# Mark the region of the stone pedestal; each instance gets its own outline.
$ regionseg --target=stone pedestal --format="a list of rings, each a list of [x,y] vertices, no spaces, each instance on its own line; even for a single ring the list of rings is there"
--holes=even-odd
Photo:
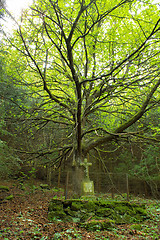
[[[94,185],[93,181],[91,181],[88,179],[87,179],[83,181],[82,184],[82,195],[94,195]]]

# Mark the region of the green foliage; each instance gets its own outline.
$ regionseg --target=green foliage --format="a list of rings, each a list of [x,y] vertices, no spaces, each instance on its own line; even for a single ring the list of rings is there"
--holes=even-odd
[[[160,160],[159,155],[160,157],[159,151],[159,147],[157,146],[152,145],[148,145],[145,150],[144,152],[144,156],[142,160],[139,165],[135,166],[135,172],[140,176],[147,180],[147,181],[152,179],[153,180],[159,179],[160,181],[159,176],[160,164]]]
[[[59,239],[63,239],[65,238],[69,240],[72,240],[74,238],[81,240],[82,238],[80,233],[78,233],[78,231],[76,229],[72,228],[70,229],[68,229],[64,231],[58,233],[58,232],[54,234],[53,240]]]
[[[9,187],[1,185],[0,186],[0,190],[7,191],[9,191]]]
[[[17,117],[20,113],[19,108],[17,107],[20,98],[19,93],[22,98],[22,91],[20,94],[20,90],[14,86],[14,85],[9,78],[6,73],[4,61],[4,60],[1,56],[0,61],[0,110],[1,114],[0,119],[0,174],[2,178],[6,178],[12,176],[16,174],[20,167],[21,161],[19,157],[15,154],[14,150],[9,145],[13,146],[12,142],[11,144],[13,138],[13,134],[14,124],[10,125],[11,121],[7,119]],[[18,125],[16,128],[18,129]]]
[[[159,197],[159,193],[158,189],[160,185],[160,178],[159,174],[160,170],[160,162],[159,147],[156,143],[155,145],[151,144],[146,144],[142,142],[139,146],[135,143],[126,146],[122,149],[121,153],[119,153],[117,158],[116,163],[114,166],[114,172],[117,173],[128,173],[130,181],[130,182],[139,181],[139,184],[144,181],[149,187],[151,192],[154,197]]]
[[[159,146],[149,144],[145,144],[142,152],[136,155],[136,153],[134,156],[134,152],[131,152],[127,150],[127,148],[124,149],[119,156],[118,159],[119,162],[115,169],[116,172],[124,172],[128,173],[132,176],[137,176],[141,179],[148,181],[157,180],[159,180],[159,171],[160,167],[159,152]],[[139,151],[138,146],[135,149],[135,151]]]
[[[0,140],[0,174],[1,178],[7,178],[13,176],[17,173],[20,168],[21,160],[14,154],[13,150],[9,148],[5,142]]]
[[[12,195],[7,196],[5,199],[7,200],[11,200],[15,197]]]

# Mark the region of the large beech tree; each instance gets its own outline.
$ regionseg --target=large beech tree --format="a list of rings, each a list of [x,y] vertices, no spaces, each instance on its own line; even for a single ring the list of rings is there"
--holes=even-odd
[[[141,119],[144,119],[149,110],[157,107],[159,103],[160,67],[159,59],[160,41],[160,20],[158,16],[159,9],[149,1],[125,0],[64,0],[42,0],[44,1],[37,0],[29,10],[23,13],[17,30],[9,40],[12,45],[12,50],[11,59],[20,65],[16,70],[17,74],[21,76],[22,83],[27,84],[36,97],[42,100],[39,105],[37,112],[42,112],[31,119],[41,123],[47,123],[52,122],[59,126],[66,129],[64,139],[67,144],[56,146],[53,144],[52,148],[45,151],[41,150],[41,154],[49,154],[58,149],[60,155],[51,161],[55,164],[59,162],[64,156],[68,155],[73,156],[73,165],[78,172],[80,168],[80,164],[84,159],[91,149],[95,149],[109,142],[134,136],[141,137],[147,134],[143,128],[139,128]]]

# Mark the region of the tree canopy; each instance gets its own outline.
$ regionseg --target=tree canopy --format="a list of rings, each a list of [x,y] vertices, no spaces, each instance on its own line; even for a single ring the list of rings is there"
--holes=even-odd
[[[4,46],[9,53],[8,60],[8,74],[14,75],[17,83],[27,89],[37,101],[34,113],[27,115],[31,122],[39,123],[39,127],[52,123],[63,137],[59,142],[52,141],[50,149],[32,152],[37,156],[44,154],[50,154],[58,150],[59,156],[52,160],[55,164],[61,162],[64,156],[73,156],[73,163],[78,166],[90,150],[95,149],[112,141],[120,142],[124,140],[140,138],[148,138],[158,142],[158,135],[151,135],[151,129],[145,126],[144,122],[148,117],[148,113],[153,109],[159,109],[160,97],[159,89],[160,81],[159,54],[160,50],[160,25],[159,10],[157,6],[149,1],[125,0],[102,0],[76,0],[60,1],[46,0],[42,1],[37,0],[30,8],[24,12],[19,23],[18,29],[14,32],[13,36],[8,38],[9,44]]]

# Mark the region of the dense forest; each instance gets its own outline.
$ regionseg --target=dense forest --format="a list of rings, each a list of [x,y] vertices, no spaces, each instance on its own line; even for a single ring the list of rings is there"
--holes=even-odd
[[[15,29],[9,33],[5,31],[5,26],[1,28],[0,68],[0,174],[3,179],[19,177],[22,172],[33,171],[39,177],[52,181],[52,175],[60,170],[72,171],[74,190],[79,193],[83,176],[83,170],[81,166],[85,158],[92,163],[91,172],[101,171],[105,173],[128,174],[133,181],[139,180],[146,184],[149,188],[152,196],[159,197],[160,183],[160,30],[159,5],[149,0],[140,1],[134,0],[56,0],[35,0],[33,5],[24,11],[19,20],[15,20]],[[0,18],[12,18],[1,0]]]

